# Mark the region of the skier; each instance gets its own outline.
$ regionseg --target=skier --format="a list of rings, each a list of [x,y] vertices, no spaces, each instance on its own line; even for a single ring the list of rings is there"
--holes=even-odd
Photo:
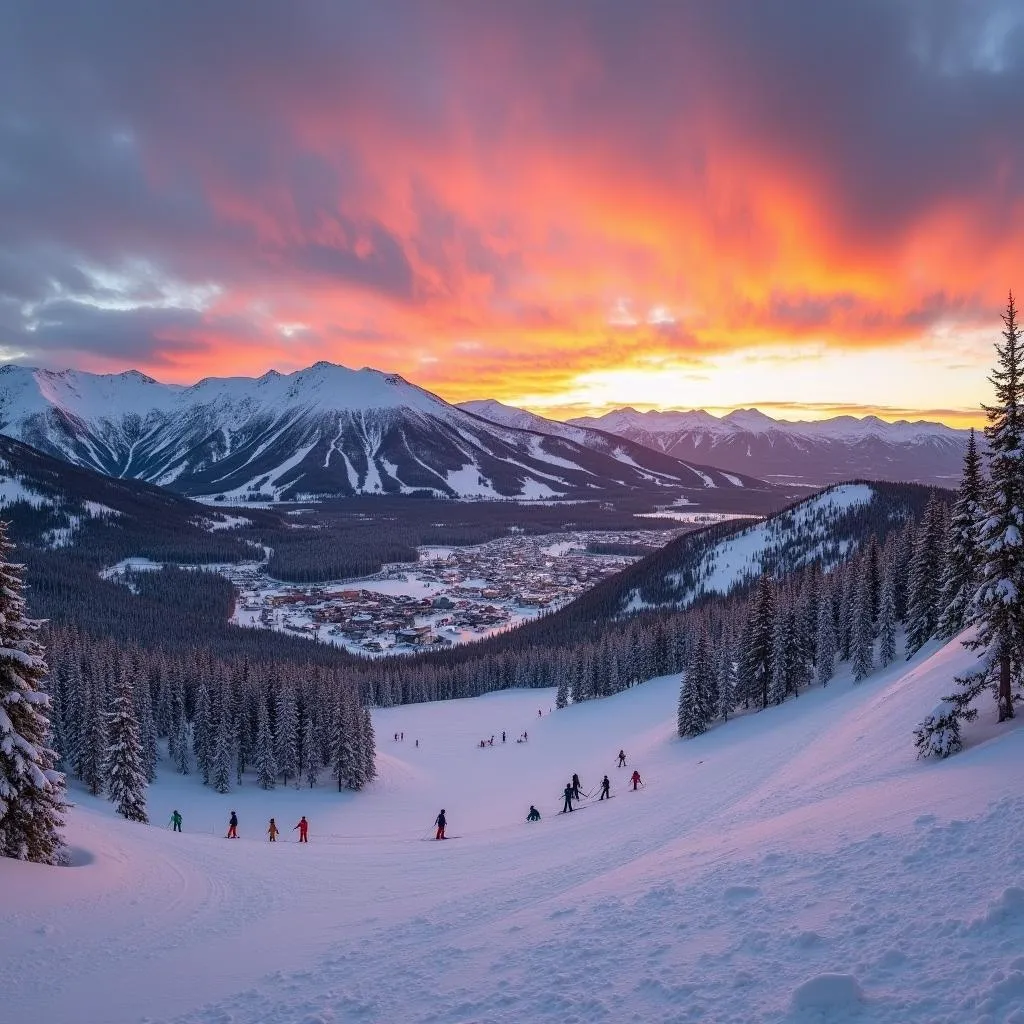
[[[232,811],[229,820],[229,826],[227,834],[227,838],[238,838],[237,830],[238,824],[238,819],[235,811]]]
[[[564,800],[564,805],[561,813],[573,812],[572,802],[573,794],[572,782],[568,783],[563,792]]]
[[[279,830],[275,823],[275,819],[271,817],[267,831],[269,839],[269,842],[276,842],[276,838],[279,833]]]
[[[418,737],[415,741],[415,747],[418,748],[419,746],[419,742]]]
[[[525,730],[523,736],[524,742],[528,741],[528,734]]]
[[[633,790],[636,791],[639,783],[639,785],[643,785],[641,778],[638,771],[634,770],[630,780],[633,786]]]
[[[308,843],[308,823],[306,817],[303,815],[297,825],[292,830],[299,830],[299,843]]]
[[[540,717],[542,716],[542,712],[541,709],[538,709],[538,716]]]
[[[177,809],[173,810],[169,823],[172,825],[172,831],[178,832],[182,831],[181,824],[182,826],[182,816]]]
[[[526,820],[529,822],[537,821],[541,820],[541,816],[539,812],[535,806],[531,804],[529,813]]]
[[[621,748],[618,757],[618,767],[623,767],[626,763],[626,756],[623,750]]]
[[[404,731],[402,732],[400,732],[400,741],[404,742]]]
[[[577,773],[574,773],[572,777],[572,782],[573,798],[579,803],[581,785],[579,777]]]
[[[610,782],[608,777],[606,774],[603,778],[601,785],[601,791],[600,800],[610,799]]]
[[[506,741],[506,733],[503,729],[502,734],[502,743],[504,744]]]
[[[441,809],[441,810],[435,821],[437,828],[435,839],[438,840],[443,840],[447,837],[445,835],[446,823],[447,825],[445,809]]]

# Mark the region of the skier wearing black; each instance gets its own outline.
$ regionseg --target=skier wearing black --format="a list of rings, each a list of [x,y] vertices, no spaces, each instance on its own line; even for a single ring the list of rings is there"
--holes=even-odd
[[[623,767],[626,763],[626,756],[623,750],[621,748],[618,757],[618,767]]]
[[[445,809],[442,808],[434,823],[437,827],[435,838],[437,840],[441,840],[445,839],[446,819]]]
[[[564,799],[564,805],[561,813],[573,812],[572,802],[573,798],[573,789],[571,781],[565,788],[563,793]]]
[[[502,736],[502,743],[504,744],[506,741],[506,733],[503,729]]]
[[[572,777],[572,783],[573,799],[579,802],[580,798],[581,783],[578,774],[574,773]]]
[[[601,792],[599,800],[610,799],[610,782],[608,777],[606,774],[603,778],[601,785]]]
[[[235,811],[232,811],[229,820],[229,827],[227,835],[228,838],[238,838],[237,831],[238,823],[238,819]]]
[[[541,816],[539,812],[535,806],[531,804],[529,813],[526,820],[529,822],[537,821],[541,820]]]

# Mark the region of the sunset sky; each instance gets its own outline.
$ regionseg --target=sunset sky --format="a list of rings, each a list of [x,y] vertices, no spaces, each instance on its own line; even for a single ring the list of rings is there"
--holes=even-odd
[[[399,372],[452,401],[491,397],[560,417],[619,407],[758,407],[775,416],[816,418],[839,411],[976,423],[1007,291],[1024,288],[1024,3],[992,0],[748,0],[531,2],[276,2],[81,3],[16,0],[0,10],[0,360],[107,371],[136,367],[166,381],[300,368],[320,359]]]

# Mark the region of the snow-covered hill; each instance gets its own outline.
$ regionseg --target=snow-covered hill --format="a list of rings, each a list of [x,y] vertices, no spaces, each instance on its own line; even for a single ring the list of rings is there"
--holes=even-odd
[[[549,714],[552,691],[511,691],[468,700],[376,711],[381,778],[361,794],[245,787],[223,797],[165,770],[148,797],[153,827],[118,820],[105,800],[76,792],[69,829],[76,867],[54,869],[0,859],[0,987],[4,1021],[123,1024],[289,1024],[621,1021],[739,1024],[946,1024],[1024,1019],[1024,889],[1021,885],[1022,720],[998,727],[987,714],[965,728],[966,752],[943,762],[915,761],[911,733],[916,722],[974,658],[953,642],[854,684],[844,675],[788,704],[744,716],[685,742],[674,735],[675,678],[654,680],[607,699]],[[607,771],[615,798],[558,817],[559,793],[574,770],[590,792]],[[273,814],[289,839],[301,813],[311,821],[311,843],[267,845],[262,833]],[[423,843],[441,806],[458,841]],[[241,840],[221,838],[231,809],[239,811]],[[184,814],[184,835],[162,827],[175,806]],[[625,783],[635,765],[646,785],[634,794]],[[523,822],[531,802],[544,814],[539,825]],[[630,755],[627,770],[614,767],[620,746]],[[479,749],[478,739],[498,734],[496,746]]]
[[[953,486],[959,478],[968,433],[939,423],[925,421],[888,423],[872,415],[861,418],[842,416],[815,422],[776,420],[754,409],[737,410],[719,418],[704,411],[638,411],[628,408],[612,411],[600,417],[572,419],[573,424],[606,431],[682,459],[695,459],[730,472],[748,473],[764,479],[820,486],[834,481],[866,478]]]
[[[396,375],[365,368],[357,371],[323,362],[285,376],[272,370],[259,378],[209,378],[189,387],[163,385],[135,371],[114,375],[97,375],[71,370],[58,372],[8,365],[0,367],[0,430],[54,456],[115,476],[146,480],[192,496],[225,496],[228,500],[260,495],[276,500],[313,496],[421,492],[462,497],[595,497],[637,489],[758,487],[759,482],[685,463],[633,442],[574,427],[554,433],[502,426],[452,406]]]

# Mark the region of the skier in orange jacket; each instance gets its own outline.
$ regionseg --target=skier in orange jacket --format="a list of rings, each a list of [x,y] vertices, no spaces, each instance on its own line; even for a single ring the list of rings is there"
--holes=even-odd
[[[297,825],[292,830],[299,830],[299,843],[308,843],[308,823],[306,817],[303,815]]]
[[[639,772],[635,769],[631,777],[631,781],[633,785],[633,790],[636,792],[638,785],[643,785]]]

